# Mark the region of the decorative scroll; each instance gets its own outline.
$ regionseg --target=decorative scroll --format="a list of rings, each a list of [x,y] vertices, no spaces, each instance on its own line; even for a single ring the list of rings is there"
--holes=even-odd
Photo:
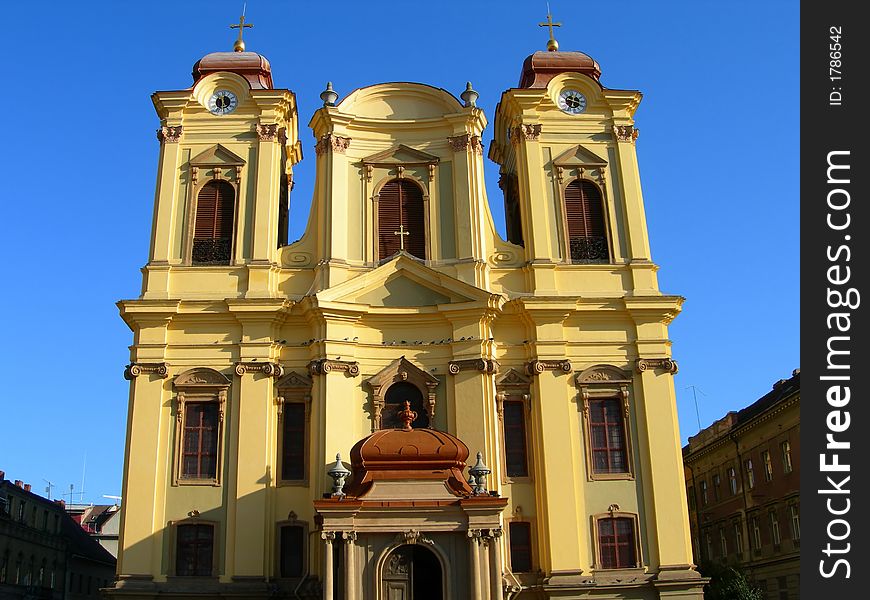
[[[639,133],[639,130],[630,125],[614,125],[613,128],[614,135],[618,141],[634,143],[638,137]]]
[[[163,126],[156,131],[157,139],[162,143],[166,142],[169,143],[177,143],[181,137],[182,131],[182,126]]]
[[[512,144],[518,144],[522,140],[533,141],[537,141],[540,135],[542,126],[539,124],[522,124],[511,129],[511,140]]]
[[[325,134],[320,138],[315,146],[315,152],[318,157],[330,149],[335,153],[344,154],[349,146],[351,138],[347,137],[337,136],[333,134]]]
[[[662,369],[666,372],[673,374],[678,373],[678,365],[672,358],[639,358],[636,362],[637,371],[641,373],[648,370]]]
[[[354,361],[345,361],[326,359],[312,360],[308,365],[308,369],[311,376],[324,375],[333,372],[344,372],[347,376],[354,377],[358,376],[360,372],[358,362]]]
[[[168,375],[168,366],[166,362],[158,363],[137,363],[133,362],[125,367],[124,376],[125,380],[132,380],[143,374],[155,374],[162,378],[166,378]]]
[[[564,359],[566,360],[534,360],[526,364],[526,373],[529,375],[538,375],[542,373],[546,370],[550,370],[561,371],[565,373],[570,373],[572,369],[570,360]]]
[[[448,365],[448,370],[451,374],[455,375],[464,370],[475,370],[485,374],[494,374],[498,372],[499,363],[493,359],[481,358],[470,359],[454,361],[450,361]]]
[[[278,124],[256,124],[256,131],[259,141],[275,141],[279,134],[279,129]]]
[[[483,145],[479,136],[468,134],[460,134],[462,135],[452,136],[447,138],[448,143],[454,152],[469,151],[479,154],[483,154]]]
[[[280,364],[268,362],[263,363],[253,362],[238,362],[235,366],[235,373],[240,376],[242,376],[249,372],[252,373],[260,372],[266,374],[265,375],[278,378],[284,375],[284,369]]]

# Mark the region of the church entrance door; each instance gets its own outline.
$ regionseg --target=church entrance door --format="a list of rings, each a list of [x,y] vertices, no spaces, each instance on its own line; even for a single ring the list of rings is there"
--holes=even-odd
[[[384,563],[382,575],[382,587],[384,600],[443,600],[442,577],[442,570],[440,562],[436,555],[426,547],[419,545],[404,545],[393,550]]]

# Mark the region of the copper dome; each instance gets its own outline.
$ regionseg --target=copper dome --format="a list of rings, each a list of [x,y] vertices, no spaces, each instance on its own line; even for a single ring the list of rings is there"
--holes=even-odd
[[[417,429],[386,429],[377,431],[356,443],[350,453],[353,476],[347,487],[348,494],[355,496],[363,495],[374,480],[444,480],[451,492],[458,496],[471,495],[472,491],[462,474],[470,451],[462,441],[448,433],[427,428]]]
[[[218,72],[231,72],[242,76],[248,81],[252,89],[273,89],[270,63],[265,57],[253,52],[215,52],[206,55],[194,64],[192,75],[194,80],[194,84],[207,75]]]
[[[600,65],[591,57],[581,52],[538,51],[527,57],[523,64],[522,72],[518,88],[545,88],[550,80],[561,73],[570,72],[582,73],[589,76],[598,81],[601,74]]]

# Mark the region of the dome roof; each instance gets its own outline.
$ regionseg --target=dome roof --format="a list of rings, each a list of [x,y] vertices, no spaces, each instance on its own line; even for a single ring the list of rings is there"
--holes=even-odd
[[[273,89],[270,63],[265,57],[253,52],[215,52],[206,55],[194,64],[192,75],[194,80],[194,84],[211,73],[222,72],[232,72],[244,77],[249,83],[252,89]]]
[[[523,64],[522,72],[518,88],[545,88],[550,80],[561,73],[570,72],[582,73],[589,76],[598,81],[601,74],[600,65],[591,57],[581,52],[538,51],[527,57]]]
[[[462,441],[448,433],[427,428],[417,429],[386,429],[377,431],[356,443],[350,453],[353,476],[347,487],[348,495],[363,496],[374,480],[409,480],[420,479],[445,481],[449,490],[456,496],[469,496],[472,492],[462,473],[469,455],[469,449]]]

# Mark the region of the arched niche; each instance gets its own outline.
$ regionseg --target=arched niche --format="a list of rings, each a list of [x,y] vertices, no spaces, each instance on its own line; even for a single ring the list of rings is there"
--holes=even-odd
[[[435,389],[439,383],[438,379],[412,363],[402,356],[391,363],[377,374],[365,381],[372,388],[373,431],[383,428],[382,414],[386,403],[386,395],[390,387],[397,383],[404,382],[417,388],[422,396],[428,417],[428,427],[433,425],[435,413]]]

